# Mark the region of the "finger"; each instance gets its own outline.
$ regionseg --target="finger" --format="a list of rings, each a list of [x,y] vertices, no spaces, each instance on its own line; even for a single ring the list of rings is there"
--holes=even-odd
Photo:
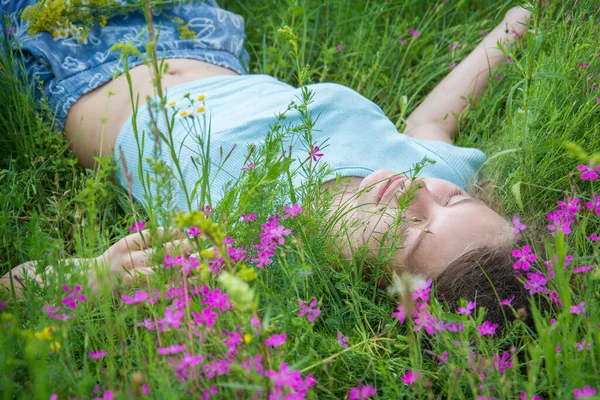
[[[156,235],[152,235],[150,230],[148,229],[129,235],[121,240],[123,241],[125,247],[132,251],[143,249],[150,247],[155,243],[161,243],[165,241],[169,241],[175,239],[181,239],[185,238],[184,232],[177,228],[172,227],[168,229],[163,227],[158,227]]]
[[[177,254],[189,255],[194,251],[192,243],[188,238],[183,240],[176,240],[169,242],[165,243],[163,246],[168,254],[172,255]]]

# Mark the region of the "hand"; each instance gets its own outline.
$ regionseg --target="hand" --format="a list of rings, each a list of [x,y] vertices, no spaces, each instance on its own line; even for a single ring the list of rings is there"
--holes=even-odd
[[[153,247],[162,244],[168,254],[179,254],[192,255],[192,244],[181,231],[174,229],[169,231],[159,226],[156,238],[152,238],[149,229],[125,237],[116,242],[103,254],[95,259],[104,271],[104,276],[108,275],[112,287],[117,281],[129,286],[137,275],[148,276],[153,274],[153,268],[158,267],[152,265]],[[91,266],[89,283],[92,290],[97,291],[100,277],[96,273],[96,269]],[[172,240],[163,244],[164,240]]]

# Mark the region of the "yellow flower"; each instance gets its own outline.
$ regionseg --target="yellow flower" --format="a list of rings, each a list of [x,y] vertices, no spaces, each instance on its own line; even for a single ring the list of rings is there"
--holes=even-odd
[[[196,113],[201,113],[205,111],[205,107],[201,107],[203,106],[199,107],[196,109]]]
[[[172,107],[176,106],[176,102],[174,101],[170,101],[172,102],[167,103],[167,107]]]
[[[57,352],[61,347],[61,346],[59,342],[54,342],[50,344],[50,348],[51,352]]]
[[[179,112],[179,117],[182,117],[180,118],[191,116],[191,114],[189,110],[183,110]]]
[[[252,337],[250,333],[246,333],[244,336],[244,342],[247,344],[251,343],[252,339]]]
[[[197,101],[204,101],[205,99],[205,95],[200,95],[197,97]]]
[[[51,332],[57,328],[54,326],[50,326],[45,328],[41,331],[35,333],[34,336],[39,339],[49,341],[53,340],[53,338]]]

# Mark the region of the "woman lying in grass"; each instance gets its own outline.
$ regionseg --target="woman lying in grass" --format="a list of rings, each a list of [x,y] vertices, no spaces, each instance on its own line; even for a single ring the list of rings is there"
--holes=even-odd
[[[131,98],[139,95],[140,104],[155,93],[151,70],[143,62],[142,54],[133,53],[128,57],[129,75],[124,74],[116,53],[108,51],[116,41],[132,42],[143,52],[142,42],[136,36],[147,26],[143,13],[111,18],[105,27],[92,27],[87,36],[58,27],[29,36],[22,30],[14,34],[25,55],[24,61],[31,82],[41,79],[51,108],[56,110],[57,121],[82,165],[93,169],[96,155],[114,154],[120,182],[138,202],[143,200],[144,187],[136,172],[151,170],[147,159],[153,157],[155,132],[168,132],[168,120],[174,121],[173,138],[179,153],[161,151],[157,157],[185,177],[174,190],[179,210],[199,209],[207,201],[215,206],[222,197],[228,181],[255,167],[244,148],[251,144],[260,144],[276,117],[302,96],[302,91],[266,75],[245,75],[248,54],[243,50],[244,26],[242,17],[218,8],[214,1],[179,4],[152,18],[155,26],[162,25],[156,49],[169,63],[161,82],[166,89],[166,111],[154,112],[144,105],[134,111]],[[346,233],[338,245],[342,254],[350,257],[355,249],[366,246],[375,254],[402,222],[402,247],[395,252],[389,269],[435,279],[439,296],[455,305],[460,298],[476,300],[478,305],[488,309],[487,319],[493,322],[505,321],[497,302],[515,296],[514,307],[526,305],[526,293],[514,274],[511,250],[516,245],[512,227],[504,218],[466,192],[485,158],[481,151],[453,146],[458,117],[465,108],[469,97],[477,98],[486,87],[490,71],[505,59],[497,43],[507,45],[524,34],[530,13],[521,7],[507,11],[504,19],[429,95],[408,118],[404,134],[400,134],[378,106],[347,87],[328,83],[308,85],[313,97],[308,110],[317,117],[309,147],[300,151],[298,142],[283,141],[296,157],[289,169],[297,168],[307,158],[316,162],[321,158],[332,168],[322,181],[334,196],[330,214],[336,218],[335,228]],[[132,270],[151,274],[149,255],[138,234],[121,240],[96,259],[114,274],[126,279]],[[196,165],[195,138],[189,134],[191,124],[204,124],[210,131],[210,154],[201,155],[212,168],[203,175]],[[32,272],[33,262],[12,269],[13,282],[22,283],[24,274],[42,281]],[[15,20],[32,1],[15,1],[1,7]],[[198,180],[211,182],[207,198],[190,197]],[[174,21],[182,17],[194,38],[181,38]],[[436,162],[420,167],[418,177],[413,177],[414,166],[426,158]],[[291,178],[297,188],[305,183],[299,173]],[[169,246],[188,245],[186,241],[175,240]],[[8,273],[1,281],[9,287],[11,279]],[[294,125],[294,116],[287,115],[286,124]],[[219,149],[228,154],[225,163]],[[139,139],[146,128],[145,141]]]

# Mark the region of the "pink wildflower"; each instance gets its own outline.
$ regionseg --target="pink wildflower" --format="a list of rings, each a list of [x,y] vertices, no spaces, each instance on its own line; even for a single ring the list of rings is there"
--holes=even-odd
[[[598,179],[598,176],[597,172],[600,172],[600,166],[595,166],[591,163],[588,165],[578,165],[577,168],[580,171],[582,171],[580,178],[583,180],[594,180]]]
[[[310,323],[314,322],[317,316],[318,317],[321,313],[321,311],[315,308],[318,304],[318,300],[317,299],[313,299],[308,306],[304,302],[300,301],[298,303],[301,309],[298,312],[298,316],[303,317],[301,316],[307,315],[307,318]]]
[[[538,292],[546,295],[547,291],[544,287],[548,281],[546,277],[541,273],[537,271],[533,273],[527,273],[528,280],[526,284],[525,282],[524,288],[528,290],[530,295],[532,295]]]
[[[392,314],[393,319],[394,318],[398,318],[400,324],[401,324],[405,321],[406,315],[404,311],[404,307],[401,303],[397,308],[397,311]]]
[[[136,291],[133,297],[125,296],[127,295],[122,295],[121,298],[126,304],[131,305],[137,304],[143,302],[150,297],[150,294],[140,290]]]
[[[360,383],[355,387],[348,391],[348,400],[364,400],[369,399],[377,394],[377,392],[375,388],[369,385],[364,386]]]
[[[411,296],[413,300],[417,301],[428,302],[429,300],[429,295],[431,292],[432,279],[430,279],[425,282],[425,284],[421,287],[416,288],[414,292]]]
[[[511,306],[512,302],[515,298],[515,296],[513,296],[509,299],[505,299],[499,302],[499,305],[504,306]]]
[[[319,158],[320,158],[324,155],[323,153],[319,153],[320,149],[320,147],[315,145],[311,145],[311,148],[309,152],[308,151],[309,157],[313,159],[313,161],[317,162]]]
[[[582,267],[576,268],[573,269],[573,273],[579,274],[587,272],[594,269],[596,267],[595,265],[591,265],[587,266],[583,265]]]
[[[1,300],[0,301],[0,311],[1,311],[6,307],[7,303]],[[58,306],[57,309],[58,311]]]
[[[241,214],[242,219],[247,222],[256,220],[257,218],[256,214],[253,212],[248,215],[245,214]]]
[[[580,65],[578,66],[585,69],[588,68],[590,64],[588,63],[584,63],[580,62],[578,65]]]
[[[513,219],[513,224],[515,228],[514,230],[514,234],[516,235],[525,230],[528,227],[524,224],[521,224],[519,216],[514,216]]]
[[[51,394],[49,400],[58,400],[58,395],[56,394]]]
[[[595,234],[588,236],[588,238],[590,241],[594,241],[595,242],[600,241],[600,236],[596,235],[598,234]]]
[[[159,347],[157,350],[159,354],[164,355],[173,354],[177,354],[182,352],[185,351],[185,345],[178,345],[174,344],[167,347]]]
[[[142,389],[142,394],[146,395],[150,394],[151,391],[148,383],[144,383],[142,386],[141,391]]]
[[[572,305],[571,308],[571,314],[580,314],[585,313],[584,308],[585,302],[583,301],[577,305]]]
[[[565,214],[565,215],[571,223],[575,220],[575,216],[579,210],[581,206],[579,205],[580,199],[576,197],[572,198],[567,196],[565,201],[559,201],[557,202],[561,209]]]
[[[339,43],[338,45],[337,43],[336,48],[339,52],[343,52],[344,49],[343,48]]]
[[[281,218],[283,219],[292,218],[299,214],[303,211],[299,204],[295,203],[292,207],[286,206],[284,206],[284,211],[287,213]]]
[[[62,288],[69,295],[62,300],[62,304],[67,306],[75,310],[77,306],[77,302],[85,302],[87,298],[85,295],[79,293],[81,290],[81,286],[75,285],[72,290],[71,290],[67,284],[64,284]]]
[[[568,217],[563,210],[556,210],[551,213],[546,214],[547,219],[553,224],[547,225],[547,229],[548,229],[552,232],[551,235],[554,236],[560,229],[565,235],[569,235],[571,232],[571,225]]]
[[[488,321],[484,321],[483,325],[477,326],[478,331],[481,336],[489,335],[493,335],[498,327],[498,324],[493,324]]]
[[[453,62],[452,60],[448,66],[449,69],[452,70],[457,66],[457,64],[453,59]]]
[[[96,351],[97,352],[91,351],[89,353],[89,358],[94,359],[99,359],[103,358],[106,354],[102,349],[100,349]]]
[[[500,373],[503,373],[508,369],[512,368],[512,362],[508,360],[510,360],[510,353],[506,352],[505,352],[501,355],[500,355],[496,353],[494,355],[494,360],[492,364]]]
[[[166,307],[164,318],[160,319],[157,319],[157,323],[161,325],[165,329],[171,326],[178,329],[181,325],[181,319],[184,314],[181,310],[174,311],[171,307]]]
[[[249,169],[253,169],[255,168],[255,164],[252,162],[251,162],[247,165],[249,166],[243,167],[240,169],[243,171],[249,171]]]
[[[130,227],[130,231],[137,232],[141,231],[144,227],[145,227],[146,223],[145,221],[137,221]]]
[[[197,237],[201,235],[201,233],[200,229],[196,226],[193,226],[189,228],[187,232],[187,235],[191,237]]]
[[[264,232],[258,234],[261,238],[261,244],[265,246],[269,245],[274,242],[282,246],[285,242],[284,236],[291,235],[291,229],[285,229],[284,225],[279,225],[279,216],[277,215],[274,217],[269,217],[268,223],[260,225]]]
[[[181,265],[183,262],[183,256],[181,255],[175,256],[177,257],[172,257],[168,254],[165,254],[164,268],[169,268],[172,266],[177,265]]]
[[[59,311],[60,307],[53,307],[49,305],[45,305],[42,309],[43,312],[46,312],[51,319],[55,319],[65,321],[71,318],[69,315],[63,314],[57,314],[55,313]]]
[[[343,336],[342,332],[339,332],[338,330],[337,336],[338,344],[342,347],[347,349],[350,346],[346,343],[349,339],[349,337],[347,336]]]
[[[472,311],[474,310],[476,306],[476,302],[473,302],[469,301],[466,308],[462,307],[459,307],[457,311],[457,314],[461,315],[462,314],[467,315],[471,315]]]
[[[576,343],[576,348],[577,346],[578,351],[589,350],[587,351],[591,350],[592,344],[593,346],[593,341],[592,341],[586,345],[586,341],[588,341],[584,338],[581,342]]]
[[[399,39],[398,42],[399,43],[402,45],[406,45],[407,43],[407,41],[403,39]]]
[[[586,385],[581,389],[575,389],[573,390],[574,398],[577,399],[584,398],[588,398],[594,396],[597,392],[597,390],[590,387],[590,386]]]
[[[415,38],[419,37],[421,33],[420,31],[413,28],[412,27],[409,31],[409,34],[414,38]]]
[[[507,57],[505,60],[505,62],[509,63],[514,61],[512,57]]]
[[[598,196],[595,192],[593,195],[593,202],[587,202],[586,204],[586,208],[588,208],[590,210],[594,210],[594,211],[596,215],[600,215],[600,196]]]
[[[418,381],[422,373],[423,372],[414,372],[411,370],[407,370],[405,374],[401,377],[401,379],[405,384],[410,385],[411,385]]]
[[[521,269],[525,271],[529,270],[532,262],[535,262],[537,259],[537,255],[531,252],[530,246],[526,245],[521,249],[514,249],[512,253],[513,257],[518,258],[514,265],[513,264],[514,269]]]
[[[461,46],[459,42],[453,42],[452,44],[448,45],[448,49],[451,51],[458,49]]]
[[[287,338],[287,336],[285,332],[284,333],[278,334],[274,334],[265,340],[265,345],[268,346],[275,347],[279,347],[285,343]]]

